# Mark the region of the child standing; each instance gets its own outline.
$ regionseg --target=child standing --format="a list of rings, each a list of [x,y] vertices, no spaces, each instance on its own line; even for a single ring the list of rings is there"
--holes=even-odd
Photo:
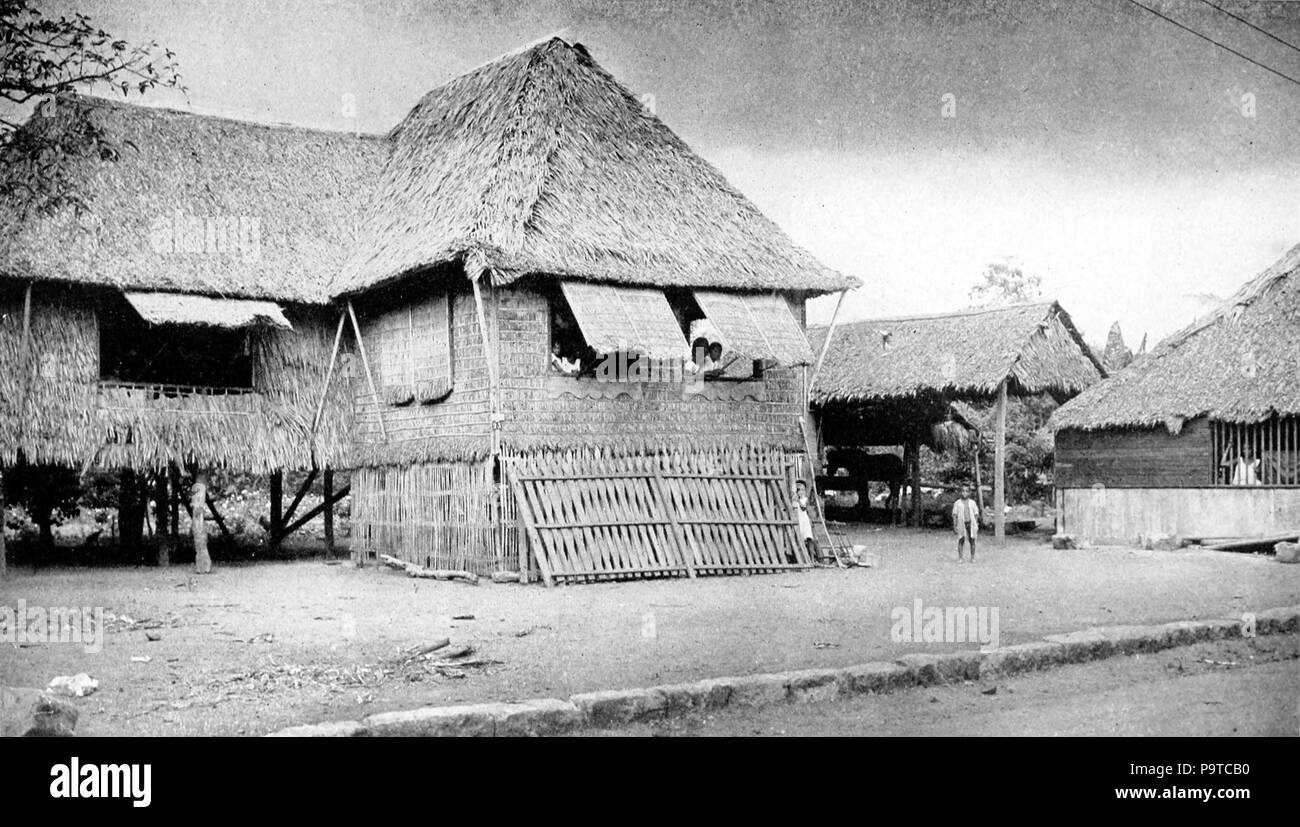
[[[971,497],[971,489],[969,485],[962,485],[961,490],[961,495],[954,505],[952,513],[953,525],[957,538],[957,553],[959,562],[963,559],[963,545],[969,542],[970,561],[975,562],[975,540],[978,530],[979,507]]]
[[[804,480],[796,480],[795,497],[794,496],[800,538],[812,561],[816,562],[818,558],[817,549],[813,534],[812,525],[808,510],[809,502],[807,484]]]

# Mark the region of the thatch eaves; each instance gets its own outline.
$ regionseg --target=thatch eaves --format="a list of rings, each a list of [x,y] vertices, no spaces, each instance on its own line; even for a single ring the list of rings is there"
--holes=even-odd
[[[441,263],[470,260],[475,268],[490,267],[499,284],[530,274],[641,285],[800,291],[815,294],[856,287],[858,280],[829,269],[800,247],[593,60],[584,47],[553,38],[476,69],[428,93],[390,135],[395,147],[366,216],[361,242],[333,289],[336,295],[354,293]]]
[[[1224,421],[1247,423],[1262,421],[1274,415],[1300,416],[1300,245],[1296,246],[1214,311],[1166,339],[1124,369],[1058,409],[1050,421],[1054,428],[1102,429],[1112,427],[1146,427],[1207,416]]]
[[[37,113],[24,129],[75,130],[84,119],[92,119],[114,149],[116,158],[90,153],[68,159],[69,179],[88,208],[80,216],[68,207],[50,216],[20,212],[14,203],[0,205],[0,277],[47,280],[135,289],[314,303],[329,301],[329,283],[354,245],[358,220],[389,149],[382,136],[363,136],[288,126],[274,126],[74,95],[59,98],[52,114]]]
[[[933,397],[989,397],[1006,378],[1012,394],[1052,393],[1072,396],[1105,377],[1105,372],[1067,314],[1056,302],[1035,303],[933,315],[869,319],[838,325],[810,398],[814,404]],[[814,353],[819,353],[827,333],[826,326],[808,329]]]

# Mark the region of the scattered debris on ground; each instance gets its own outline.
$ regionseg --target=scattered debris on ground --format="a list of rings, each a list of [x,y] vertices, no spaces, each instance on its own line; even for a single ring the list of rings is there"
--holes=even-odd
[[[47,688],[51,693],[72,697],[84,697],[94,693],[99,688],[99,682],[85,673],[79,673],[73,676],[57,676],[50,681]]]
[[[479,576],[469,571],[459,570],[431,569],[405,562],[386,554],[380,554],[379,558],[384,565],[405,572],[408,577],[460,582],[477,586],[479,582]]]

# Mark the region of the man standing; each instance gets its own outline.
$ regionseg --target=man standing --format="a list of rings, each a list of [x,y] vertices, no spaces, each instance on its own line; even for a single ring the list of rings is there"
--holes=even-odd
[[[969,543],[970,560],[974,563],[975,555],[975,541],[978,531],[979,508],[977,504],[971,497],[971,488],[967,483],[961,486],[961,496],[954,505],[952,513],[953,526],[957,537],[957,552],[959,561],[963,560],[963,545]]]

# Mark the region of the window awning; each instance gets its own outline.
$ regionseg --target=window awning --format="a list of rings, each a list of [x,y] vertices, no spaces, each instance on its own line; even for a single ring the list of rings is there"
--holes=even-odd
[[[682,330],[663,292],[652,288],[637,288],[580,282],[561,282],[562,290],[587,343],[601,355],[613,352],[637,353],[655,359],[685,359],[688,353],[688,345]]]
[[[293,328],[277,304],[267,301],[235,299],[224,299],[185,294],[163,293],[125,292],[125,298],[144,320],[152,324],[173,324],[208,325],[229,328],[237,328],[255,325],[265,325],[286,329]]]
[[[698,290],[693,294],[705,315],[717,331],[725,347],[752,359],[776,362],[780,365],[803,365],[812,363],[813,357],[807,338],[783,297],[777,294],[744,294]]]

